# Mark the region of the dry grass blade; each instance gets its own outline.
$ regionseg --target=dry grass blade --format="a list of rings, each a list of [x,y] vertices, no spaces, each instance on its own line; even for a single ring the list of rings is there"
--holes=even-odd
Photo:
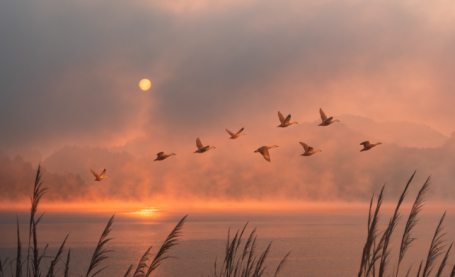
[[[437,273],[435,276],[436,277],[440,277],[447,262],[448,257],[451,249],[453,245],[453,242],[448,249],[448,250],[445,255]]]
[[[266,249],[261,255],[256,264],[255,270],[253,275],[251,276],[256,277],[262,276],[262,274],[265,268],[263,268],[264,263],[270,250],[272,242],[271,242]]]
[[[413,205],[409,216],[406,224],[401,243],[398,263],[397,267],[396,276],[398,276],[399,268],[402,260],[407,250],[415,239],[416,238],[411,238],[411,232],[418,222],[417,216],[421,210],[426,197],[426,193],[428,192],[431,181],[429,176],[428,178],[420,190]]]
[[[112,252],[112,250],[108,250],[104,248],[105,244],[111,240],[113,239],[111,238],[107,238],[112,229],[113,220],[115,215],[113,215],[110,219],[101,236],[93,255],[87,272],[86,277],[88,277],[93,270],[99,266],[102,261],[108,258],[107,253]],[[95,276],[107,267],[104,267],[99,270],[91,275],[91,277]]]
[[[442,237],[446,234],[442,233],[443,228],[442,225],[446,213],[444,213],[439,223],[430,246],[430,249],[428,254],[427,259],[423,272],[422,277],[428,277],[433,269],[434,263],[438,256],[442,255],[442,250],[444,247]]]
[[[124,277],[130,276],[129,275],[132,270],[133,266],[133,264],[131,264],[128,269],[124,275]]]
[[[2,262],[0,258],[0,277],[4,277],[4,270],[3,272],[4,265],[8,259],[7,257],[3,263]]]
[[[179,237],[185,220],[187,216],[186,214],[180,221],[173,230],[168,236],[153,260],[147,272],[146,276],[148,276],[157,268],[158,268],[162,261],[166,259],[170,258],[170,256],[165,256],[166,253],[169,249],[177,244],[178,237]]]
[[[280,271],[284,265],[288,258],[291,253],[292,252],[288,252],[282,260],[277,268],[276,273],[275,271],[274,277],[278,276],[278,275]]]
[[[422,265],[423,261],[421,261],[417,274],[417,277],[421,276],[420,275]]]
[[[69,277],[69,270],[70,256],[70,252],[71,248],[70,250],[69,248],[67,258],[65,265],[65,269],[64,274],[65,277]]]
[[[22,275],[22,270],[21,253],[21,247],[20,236],[19,225],[17,216],[16,214],[17,222],[17,250],[16,267],[16,277],[21,277]]]
[[[411,269],[412,268],[412,264],[409,268],[407,273],[405,277],[408,277]]]
[[[51,261],[51,264],[48,271],[47,277],[54,277],[54,270],[57,263],[60,259],[60,257],[63,251],[64,246],[69,235],[67,235],[64,240],[57,253],[54,259],[54,260]]]
[[[152,246],[150,246],[141,258],[135,271],[133,275],[133,277],[140,277],[145,275],[145,271],[147,267],[147,266],[146,262],[148,261],[150,256],[150,252],[152,248]]]
[[[4,271],[5,265],[9,259],[10,258],[6,258],[3,262],[3,264],[0,258],[0,277],[4,277],[5,275],[4,276]]]
[[[384,236],[384,241],[383,245],[380,265],[378,277],[383,277],[385,274],[386,267],[388,263],[388,257],[390,253],[390,251],[388,251],[388,244],[389,246],[391,236],[398,222],[400,217],[399,210],[402,203],[407,193],[408,188],[416,173],[417,172],[414,172],[405,187],[402,194],[401,195],[396,207],[395,211],[383,236]]]
[[[34,185],[33,195],[31,199],[31,211],[29,227],[29,238],[27,256],[27,277],[29,276],[29,261],[32,232],[35,220],[34,218],[38,208],[39,202],[44,193],[46,192],[47,188],[41,188],[43,182],[41,182],[41,171],[40,164],[38,167]],[[38,277],[38,276],[35,271],[33,276]],[[34,256],[34,260],[36,261],[37,256]]]
[[[377,237],[377,226],[380,216],[379,212],[382,204],[383,193],[385,185],[383,186],[379,195],[377,202],[375,211],[372,220],[371,217],[371,211],[373,200],[374,194],[370,202],[369,218],[368,223],[369,226],[368,231],[367,240],[364,247],[362,255],[360,270],[359,269],[358,277],[361,277],[365,271],[365,276],[368,276],[368,273],[374,265],[370,260],[372,255],[370,254],[373,247],[373,254],[375,250],[373,246]]]
[[[455,264],[452,269],[452,271],[450,277],[455,277]]]

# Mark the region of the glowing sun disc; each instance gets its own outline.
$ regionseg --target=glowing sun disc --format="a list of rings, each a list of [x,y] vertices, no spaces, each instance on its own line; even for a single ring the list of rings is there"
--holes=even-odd
[[[150,80],[146,79],[142,79],[139,83],[139,87],[144,91],[146,91],[150,89],[151,85],[151,84]]]

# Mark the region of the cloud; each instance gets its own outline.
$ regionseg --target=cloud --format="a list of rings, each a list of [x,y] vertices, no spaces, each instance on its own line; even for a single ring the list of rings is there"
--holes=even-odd
[[[335,115],[347,113],[370,117],[378,121],[393,121],[398,119],[426,124],[448,136],[452,132],[450,103],[453,98],[453,84],[449,72],[453,72],[453,13],[441,3],[432,4],[389,1],[374,1],[367,3],[356,1],[322,1],[315,3],[308,1],[245,1],[240,2],[176,1],[171,5],[166,1],[145,2],[139,1],[120,2],[104,1],[93,3],[87,1],[71,2],[61,5],[53,1],[22,3],[10,1],[2,3],[0,31],[3,39],[0,69],[0,80],[3,92],[0,99],[0,128],[3,132],[0,143],[3,150],[28,148],[42,152],[44,157],[65,145],[120,146],[133,139],[161,134],[180,133],[195,130],[204,133],[216,127],[238,121],[266,122],[275,117],[275,110],[287,110],[302,121],[316,120],[318,107],[323,107]],[[151,78],[154,88],[148,93],[140,92],[136,83],[143,78]]]

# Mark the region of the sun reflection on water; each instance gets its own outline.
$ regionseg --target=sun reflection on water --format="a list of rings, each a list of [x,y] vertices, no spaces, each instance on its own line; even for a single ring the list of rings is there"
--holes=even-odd
[[[130,212],[126,213],[126,214],[143,218],[155,218],[159,217],[160,213],[160,211],[158,208],[152,207],[148,207],[138,211]]]

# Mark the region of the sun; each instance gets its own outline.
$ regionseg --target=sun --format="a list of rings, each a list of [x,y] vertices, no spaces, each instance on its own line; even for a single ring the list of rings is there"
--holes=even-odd
[[[151,85],[151,84],[150,80],[146,79],[142,79],[139,83],[139,87],[144,91],[146,91],[150,89]]]

